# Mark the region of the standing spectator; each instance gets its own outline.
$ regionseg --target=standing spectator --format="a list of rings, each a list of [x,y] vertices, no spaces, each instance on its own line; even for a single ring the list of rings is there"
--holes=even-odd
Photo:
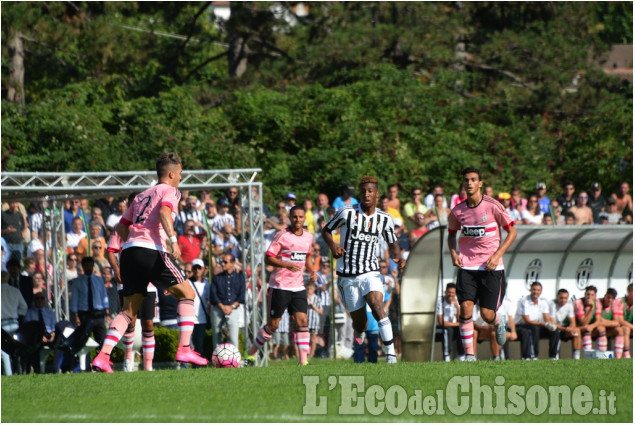
[[[286,195],[285,204],[285,208],[288,213],[294,205],[295,207],[296,201],[296,195],[293,193],[289,193]]]
[[[454,342],[456,344],[459,357],[464,356],[464,349],[459,337],[459,304],[456,298],[456,285],[453,283],[447,283],[445,291],[445,295],[440,297],[436,307],[437,321],[438,325],[437,330],[442,333],[443,343],[443,349],[444,361],[449,362],[451,359],[451,346]]]
[[[631,195],[629,194],[630,190],[630,186],[628,182],[624,181],[620,184],[620,188],[618,192],[611,195],[616,201],[617,212],[621,214],[624,218],[628,215],[632,216],[633,212],[633,201]]]
[[[233,234],[233,227],[229,224],[225,224],[220,236],[216,234],[213,244],[212,251],[215,256],[219,256],[223,254],[230,254],[237,258],[240,253],[240,248],[237,240]]]
[[[196,196],[191,195],[187,197],[185,208],[178,213],[174,225],[178,235],[182,235],[185,234],[186,225],[188,221],[192,221],[194,226],[193,233],[197,235],[202,233],[204,228],[203,221],[202,212],[197,209],[197,204],[198,200]]]
[[[116,284],[113,283],[113,272],[111,267],[105,267],[102,271],[102,277],[108,298],[109,304],[110,319],[114,319],[121,310],[121,308],[119,300],[119,296]]]
[[[280,323],[276,330],[274,331],[272,339],[272,351],[270,355],[271,359],[279,359],[288,360],[289,356],[288,349],[289,345],[290,317],[288,311],[285,309],[281,317]]]
[[[41,322],[44,326],[44,333],[42,337],[42,345],[38,345],[38,347],[31,358],[27,369],[29,370],[32,366],[37,373],[44,373],[44,370],[40,370],[40,352],[43,346],[52,347],[55,336],[55,326],[57,322],[56,316],[54,311],[47,307],[47,300],[44,293],[34,294],[33,301],[34,305],[27,310],[24,320],[26,322],[32,321]]]
[[[549,212],[550,200],[546,195],[546,186],[544,182],[537,183],[535,188],[536,190],[536,194],[538,199],[538,203],[543,214]]]
[[[388,206],[398,211],[401,211],[401,206],[400,201],[398,197],[399,192],[399,188],[397,184],[392,184],[388,186],[388,197],[389,199]]]
[[[87,216],[80,206],[81,202],[80,199],[72,199],[64,202],[64,218],[65,232],[68,233],[72,231],[72,223],[75,218],[80,218],[82,222],[81,230],[84,231],[83,222],[87,220]]]
[[[220,331],[225,324],[229,330],[230,338],[230,342],[238,348],[238,329],[239,313],[237,310],[240,305],[245,303],[245,284],[244,275],[236,270],[236,258],[231,254],[224,254],[222,257],[222,272],[213,277],[209,290],[209,302],[211,306],[211,314],[213,329],[214,346],[220,345]]]
[[[193,220],[188,220],[185,222],[184,233],[178,236],[178,242],[182,255],[182,261],[185,263],[192,263],[193,260],[201,257],[201,240],[195,233],[195,224]]]
[[[566,181],[563,186],[564,193],[557,197],[557,202],[562,208],[562,215],[566,214],[569,209],[575,204],[575,188],[573,182],[570,181]]]
[[[230,224],[232,229],[236,228],[235,227],[235,220],[233,216],[229,213],[230,205],[227,199],[223,198],[217,201],[218,210],[218,214],[214,218],[211,225],[212,231],[218,235],[222,235],[223,229],[226,224]]]
[[[209,294],[209,282],[205,279],[204,274],[205,267],[203,261],[199,259],[194,259],[191,263],[192,274],[189,276],[190,282],[197,295],[194,300],[195,310],[196,314],[194,322],[194,327],[192,335],[192,345],[194,350],[200,353],[204,353],[204,341],[207,324],[207,317]]]
[[[429,231],[427,225],[427,221],[423,213],[418,212],[414,215],[415,221],[415,227],[409,231],[409,240],[410,246],[414,246],[418,239],[422,237],[426,233]]]
[[[505,208],[507,212],[514,221],[515,225],[523,224],[521,213],[518,209],[512,208],[511,205],[512,198],[510,193],[504,192],[498,193],[498,199]]]
[[[1,269],[2,273],[7,271],[6,265],[9,258],[8,250],[8,246],[4,237],[0,237],[2,253],[2,265]]]
[[[422,189],[419,187],[414,187],[411,191],[411,199],[404,206],[403,210],[406,221],[407,228],[410,230],[418,226],[415,216],[419,213],[424,214],[427,212],[427,207],[423,204],[422,199]]]
[[[556,218],[555,225],[564,225],[565,223],[565,219],[562,213],[562,208],[556,200],[552,200],[551,203],[551,207],[553,211],[555,218]]]
[[[65,272],[67,281],[70,281],[78,277],[78,272],[77,268],[78,264],[78,259],[77,254],[73,253],[67,255],[66,260],[66,265]]]
[[[618,212],[616,203],[616,199],[611,196],[607,200],[605,208],[605,212],[607,216],[608,224],[619,224],[623,215]]]
[[[208,203],[215,204],[213,199],[209,190],[202,190],[200,196],[200,200],[197,205],[197,209],[201,211],[203,215],[206,212],[202,211],[206,206]]]
[[[533,194],[528,197],[527,209],[522,212],[522,217],[524,225],[537,225],[542,224],[543,212],[542,214],[540,206],[538,203],[538,199],[537,195]]]
[[[32,279],[33,285],[31,290],[33,298],[38,294],[43,294],[45,297],[48,303],[50,299],[45,282],[43,272],[37,271],[33,273]],[[32,302],[29,307],[33,307],[33,302]]]
[[[571,211],[566,211],[568,212],[564,214],[565,224],[566,225],[575,225],[576,221],[576,217],[575,216]]]
[[[75,251],[80,261],[85,256],[94,256],[94,245],[98,243],[103,247],[107,246],[106,245],[106,241],[104,237],[100,235],[101,231],[101,227],[100,222],[94,221],[89,224],[89,231],[90,237],[86,236],[80,239],[80,240],[76,246]],[[71,234],[67,235],[67,241],[70,235]],[[90,248],[88,247],[90,242]]]
[[[332,274],[330,267],[328,255],[322,258],[319,271],[316,274],[318,278],[317,283],[318,287],[316,292],[322,311],[320,315],[320,321],[316,341],[318,342],[322,342],[322,346],[328,349],[331,325],[331,300],[330,285]]]
[[[545,336],[550,338],[550,349],[549,358],[556,358],[557,354],[559,335],[554,332],[551,332],[544,326],[551,321],[549,304],[547,300],[541,297],[542,289],[542,284],[536,281],[531,284],[530,294],[524,297],[519,300],[515,319],[516,327],[521,344],[521,351],[522,358],[526,360],[533,359],[537,359],[539,354],[539,336]]]
[[[597,224],[599,221],[599,215],[603,210],[606,203],[604,198],[601,193],[602,188],[600,182],[594,182],[591,186],[589,194],[588,205],[591,209],[593,213],[593,222]]]
[[[527,199],[522,197],[522,193],[520,187],[514,186],[511,190],[511,208],[518,210],[521,214],[526,209],[527,205]]]
[[[27,313],[28,307],[19,289],[10,285],[6,279],[4,272],[0,289],[1,307],[1,326],[3,330],[13,336],[19,327],[19,320]],[[2,367],[4,375],[11,376],[12,372],[11,359],[8,353],[2,350]],[[19,262],[18,264],[18,272],[19,270]]]
[[[115,212],[114,212],[108,216],[106,223],[108,230],[112,232],[115,227],[119,222],[121,218],[127,209],[127,202],[125,198],[119,198],[116,204]]]
[[[24,216],[18,209],[18,202],[14,201],[10,201],[8,210],[1,212],[1,233],[7,244],[8,253],[6,253],[9,258],[17,258],[19,262],[22,258],[24,250],[24,243],[28,230]]]
[[[98,223],[100,227],[100,236],[104,237],[104,238],[108,237],[109,233],[106,226],[101,208],[94,206],[91,211],[91,223]]]
[[[450,202],[450,207],[451,209],[467,199],[467,193],[464,188],[462,184],[461,184],[459,188],[457,193],[452,195]]]
[[[22,276],[31,276],[35,272],[35,268],[36,264],[35,259],[32,257],[28,256],[24,258],[24,265],[23,269],[21,273]]]
[[[443,197],[444,192],[443,187],[438,184],[433,187],[431,193],[427,194],[424,200],[424,204],[428,210],[434,208],[434,199],[436,195],[442,195]],[[448,206],[444,196],[443,206],[446,207]]]
[[[66,240],[67,252],[74,252],[77,247],[78,247],[81,240],[86,237],[86,233],[82,230],[83,226],[82,220],[79,216],[72,219],[72,227],[71,231],[66,234]]]
[[[96,201],[93,206],[93,210],[96,207],[100,209],[102,214],[102,218],[108,218],[111,214],[115,212],[116,209],[115,198],[114,196],[107,196],[104,198],[102,198]],[[106,223],[101,223],[104,224]]]
[[[15,258],[11,258],[7,263],[8,274],[7,283],[11,286],[19,290],[23,298],[26,303],[27,307],[31,307],[33,294],[33,283],[32,276],[24,276],[20,274],[20,261]]]
[[[576,205],[569,208],[569,212],[573,213],[576,219],[575,224],[578,225],[588,225],[593,224],[593,213],[591,209],[587,205],[588,200],[588,196],[585,191],[581,191],[577,196]]]
[[[316,199],[316,208],[311,212],[314,218],[316,231],[319,232],[321,229],[318,223],[318,218],[324,218],[325,222],[329,218],[325,217],[326,211],[330,206],[328,196],[324,193],[319,193]]]
[[[96,268],[95,273],[99,275],[103,273],[104,268],[109,267],[109,262],[105,255],[105,251],[106,247],[102,240],[98,240],[93,243],[92,249],[93,253],[92,257],[94,260]]]
[[[336,210],[338,210],[345,206],[351,206],[355,205],[359,203],[357,199],[353,197],[355,190],[354,185],[350,183],[342,187],[342,195],[335,199],[332,205]]]
[[[306,198],[303,203],[303,207],[305,211],[306,220],[305,225],[311,234],[315,234],[316,230],[314,218],[313,213],[313,206],[311,198]]]
[[[555,332],[559,334],[558,343],[558,352],[559,350],[559,342],[572,339],[573,349],[573,359],[580,359],[581,341],[581,335],[579,330],[576,326],[575,314],[573,304],[569,302],[569,293],[566,289],[562,288],[557,292],[557,298],[551,301],[550,306],[550,316],[557,328]]]
[[[402,222],[404,221],[402,216],[398,209],[395,209],[389,206],[389,202],[390,202],[389,198],[387,195],[383,195],[380,199],[380,206],[381,210],[389,214],[393,219],[393,220],[398,219]]]
[[[323,310],[321,305],[320,298],[316,293],[316,284],[310,281],[306,284],[307,292],[308,311],[307,312],[308,324],[310,335],[310,350],[309,357],[314,358],[317,345],[317,335],[320,329],[320,318],[323,313]]]
[[[427,222],[427,228],[430,230],[440,226],[447,226],[448,222],[448,218],[451,212],[451,210],[446,206],[444,206],[445,198],[439,194],[434,196],[434,205],[425,215]]]
[[[210,231],[213,220],[218,213],[217,213],[215,201],[211,200],[212,201],[208,201],[205,205],[205,211],[203,211],[203,214],[206,214],[208,226],[210,226]]]
[[[601,316],[602,306],[600,302],[597,298],[597,287],[590,285],[585,288],[584,298],[575,300],[574,305],[574,311],[577,325],[582,335],[582,347],[584,351],[592,350],[592,337],[598,337],[598,351],[607,351],[607,346],[606,329],[601,320]]]
[[[230,208],[229,213],[236,218],[238,211],[235,207],[236,203],[237,205],[237,200],[239,200],[239,192],[237,187],[229,187],[225,192],[226,198],[230,206]]]
[[[485,187],[484,185],[483,193],[488,196],[492,198],[495,198],[495,192],[492,186],[488,185],[486,185]]]
[[[37,239],[41,232],[43,228],[44,221],[44,217],[41,211],[41,207],[39,203],[31,203],[28,208],[28,214],[27,221],[31,236],[30,240]]]
[[[82,260],[82,267],[85,273],[71,282],[71,290],[72,294],[70,298],[69,309],[76,325],[86,327],[92,320],[92,331],[93,337],[100,346],[103,343],[106,335],[106,321],[110,323],[110,317],[108,296],[103,279],[99,276],[93,275],[94,267],[94,261],[92,257],[84,257]],[[87,358],[88,366],[90,370],[90,357]]]

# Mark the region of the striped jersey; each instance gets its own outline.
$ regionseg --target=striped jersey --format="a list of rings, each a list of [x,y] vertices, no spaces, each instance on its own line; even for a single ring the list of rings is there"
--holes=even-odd
[[[395,234],[393,221],[390,215],[376,208],[374,213],[369,216],[363,213],[360,204],[344,207],[337,211],[325,227],[327,232],[331,232],[341,227],[340,246],[347,252],[337,260],[337,273],[341,276],[355,276],[365,273],[379,270],[378,260],[376,256],[377,248],[381,236],[389,245],[398,241]]]
[[[320,315],[313,308],[309,307],[307,313],[308,325],[309,329],[315,330],[318,329],[320,321]],[[322,307],[320,297],[315,293],[311,296],[306,296],[309,303],[313,304],[316,308],[321,309]]]
[[[468,206],[467,200],[462,202],[452,209],[448,222],[448,230],[450,234],[456,234],[460,229],[461,233],[459,240],[459,252],[462,263],[462,268],[468,270],[484,270],[488,260],[498,249],[501,243],[501,235],[499,227],[503,227],[506,231],[515,223],[501,203],[484,194],[480,203],[473,207]],[[503,259],[502,256],[495,270],[504,270]]]

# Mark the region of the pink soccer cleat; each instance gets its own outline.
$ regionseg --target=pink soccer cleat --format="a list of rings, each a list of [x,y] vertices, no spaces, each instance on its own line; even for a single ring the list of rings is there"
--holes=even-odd
[[[104,354],[99,353],[95,359],[93,360],[92,365],[93,370],[100,371],[107,373],[114,373],[112,367],[112,362],[110,362],[108,356]]]
[[[208,365],[209,361],[201,356],[189,347],[179,346],[176,355],[176,361],[196,364],[197,365],[204,366]]]

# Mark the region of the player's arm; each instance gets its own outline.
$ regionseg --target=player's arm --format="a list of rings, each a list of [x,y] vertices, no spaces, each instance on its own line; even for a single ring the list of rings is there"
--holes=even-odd
[[[452,259],[453,265],[456,267],[460,267],[462,266],[462,262],[458,253],[456,250],[456,232],[450,231],[448,233],[448,246]]]
[[[307,254],[306,259],[305,265],[307,273],[309,274],[310,281],[314,283],[317,282],[317,274],[315,273],[313,261],[312,260],[310,254]]]
[[[509,224],[506,229],[507,233],[506,237],[504,241],[499,248],[488,260],[486,264],[486,270],[495,270],[498,265],[501,258],[505,253],[514,241],[517,235],[517,231],[513,225],[514,224]]]
[[[280,268],[285,268],[293,272],[301,271],[301,267],[300,267],[294,263],[282,261],[282,260],[268,254],[265,257],[265,264]]]
[[[345,254],[346,250],[340,246],[336,244],[334,240],[331,232],[328,227],[324,227],[321,232],[323,238],[329,247],[333,254],[333,258],[341,258]]]
[[[115,226],[115,230],[122,240],[123,242],[127,241],[127,240],[129,236],[129,226],[130,224],[125,223],[120,220],[118,224]]]
[[[401,257],[401,253],[400,248],[396,240],[395,242],[388,243],[390,256],[394,262],[398,265],[399,271],[402,272],[405,267],[406,263],[406,260]]]
[[[181,256],[180,248],[177,242],[177,238],[176,233],[174,229],[174,224],[172,218],[172,209],[167,205],[162,205],[159,210],[159,215],[161,224],[169,239],[171,245],[173,257],[177,260],[180,260]]]

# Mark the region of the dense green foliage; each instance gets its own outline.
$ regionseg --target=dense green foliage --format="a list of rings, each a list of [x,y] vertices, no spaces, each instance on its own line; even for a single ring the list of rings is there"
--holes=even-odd
[[[458,170],[474,163],[483,169],[485,181],[499,191],[517,185],[529,192],[537,181],[545,181],[554,197],[564,179],[572,179],[580,189],[600,180],[609,192],[622,180],[632,181],[632,84],[604,74],[594,63],[614,43],[632,43],[632,3],[553,2],[519,3],[492,2],[312,3],[307,17],[292,16],[288,4],[232,2],[232,14],[229,22],[214,21],[210,6],[201,2],[19,2],[2,4],[2,170],[7,171],[83,171],[152,169],[155,155],[168,149],[180,153],[188,169],[262,168],[268,203],[281,198],[290,187],[301,197],[324,191],[336,197],[343,182],[356,181],[363,173],[376,174],[384,184],[398,182],[404,190],[440,182],[453,192],[459,181]],[[7,101],[6,88],[14,86],[11,42],[18,33],[24,42],[24,103]],[[158,32],[183,35],[177,39]],[[235,65],[242,60],[242,72]]]
[[[383,360],[376,364],[314,359],[308,367],[298,367],[296,361],[271,362],[268,368],[161,370],[149,372],[122,373],[119,368],[112,376],[98,373],[2,376],[2,399],[1,413],[4,422],[130,422],[134,423],[151,422],[205,423],[216,422],[364,422],[418,422],[512,423],[529,422],[580,423],[633,422],[633,362],[627,359],[611,360],[508,361],[504,362],[482,361],[475,363],[464,362],[404,363],[389,366]],[[608,414],[554,414],[551,409],[565,408],[570,398],[565,396],[549,398],[546,393],[550,386],[567,386],[573,391],[582,384],[589,387],[593,397],[591,404],[575,398],[573,405],[601,408],[600,395],[615,395],[615,414]],[[417,412],[413,406],[404,406],[393,414],[384,406],[393,404],[381,392],[372,398],[371,386],[379,386],[387,391],[399,385],[409,398],[418,390],[423,398],[443,393],[443,413]],[[453,391],[449,385],[450,379],[463,376],[481,380],[481,395],[493,387],[491,398],[495,404],[497,414],[477,414],[479,403],[469,397],[476,384]],[[303,415],[303,406],[311,406],[307,400],[309,392],[303,382],[303,376],[319,377],[315,403],[326,403],[327,414]],[[364,414],[340,414],[340,406],[346,413],[347,400],[342,379],[364,378],[364,382],[350,402],[354,405],[365,406]],[[451,398],[470,408],[465,414],[456,415],[448,408]],[[512,398],[512,386],[521,387],[520,397]],[[525,408],[525,399],[528,406],[542,406],[536,414]],[[544,388],[544,399],[530,388]],[[511,410],[507,415],[499,413],[505,405]],[[513,412],[514,406],[522,406],[519,414]],[[380,412],[373,413],[373,405],[380,406]],[[610,408],[605,397],[604,410]],[[502,406],[500,392],[504,386]]]

